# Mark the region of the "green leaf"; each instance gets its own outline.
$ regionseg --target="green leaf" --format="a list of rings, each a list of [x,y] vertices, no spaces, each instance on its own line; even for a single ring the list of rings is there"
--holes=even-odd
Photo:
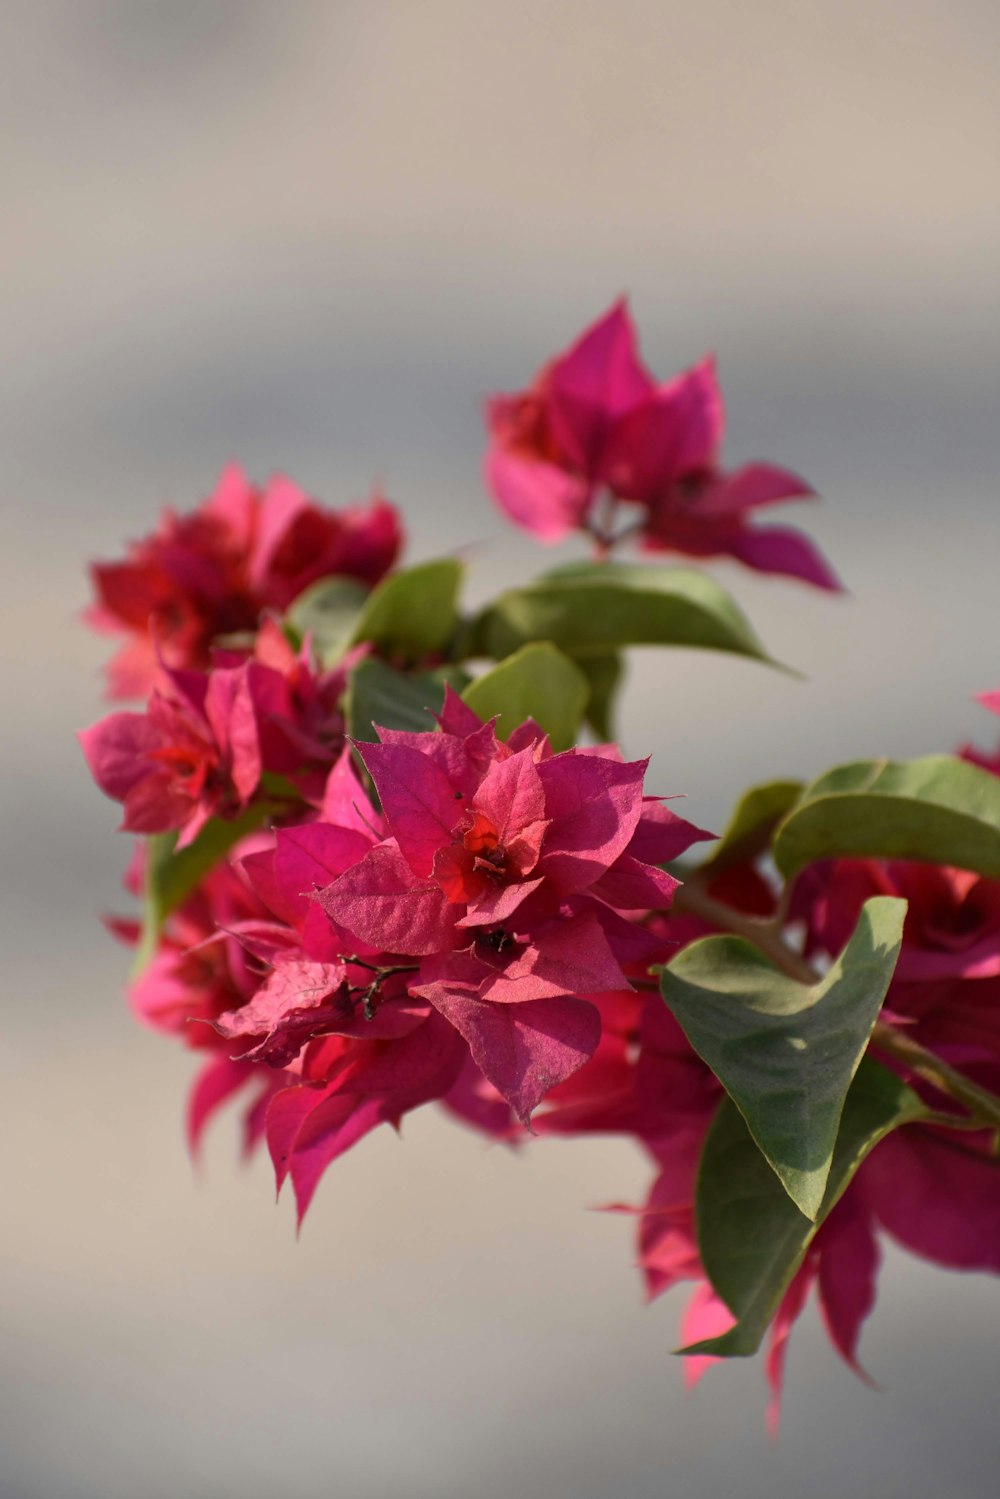
[[[429,562],[394,573],[382,581],[369,595],[354,626],[351,643],[372,642],[384,655],[418,663],[428,656],[444,654],[449,646],[458,621],[457,600],[463,569],[458,560],[447,558]]]
[[[749,788],[740,799],[721,838],[706,863],[706,868],[719,872],[734,865],[751,860],[768,848],[774,829],[796,803],[803,790],[802,783],[791,780],[776,780]]]
[[[432,715],[440,712],[443,705],[445,682],[449,681],[459,692],[469,678],[457,668],[442,668],[430,673],[404,673],[393,669],[377,658],[366,658],[349,674],[345,705],[348,734],[355,739],[373,742],[377,737],[372,725],[414,732],[432,731],[435,727]]]
[[[548,640],[573,656],[612,652],[629,645],[662,645],[689,646],[737,653],[767,662],[770,658],[741,610],[714,580],[698,570],[609,563],[583,563],[556,570],[526,587],[505,592],[477,618],[474,631],[479,652],[501,660],[526,642]]]
[[[240,817],[230,820],[215,818],[208,822],[193,842],[176,852],[177,833],[173,832],[148,836],[146,843],[146,867],[140,937],[133,970],[138,973],[153,956],[166,919],[175,908],[180,905],[210,871],[239,840],[263,825],[273,808],[269,802],[259,802],[250,806]]]
[[[575,664],[552,645],[542,642],[524,647],[472,682],[462,694],[466,704],[484,720],[499,714],[501,734],[507,735],[528,718],[533,718],[549,735],[555,750],[570,748],[577,739],[589,696],[587,679]]]
[[[318,658],[324,667],[330,667],[339,661],[351,643],[355,627],[369,594],[369,589],[354,578],[335,576],[322,579],[308,588],[294,600],[285,617],[286,630],[290,626],[298,643],[309,633]]]
[[[953,865],[996,879],[1000,878],[1000,777],[952,756],[937,755],[898,764],[885,760],[857,762],[833,769],[807,787],[801,799],[779,827],[774,844],[774,860],[787,879],[813,861],[843,856],[897,858]]]
[[[850,942],[820,981],[809,987],[778,972],[753,944],[737,936],[712,936],[688,945],[661,973],[661,993],[696,1051],[719,1078],[786,1192],[805,1216],[815,1219],[823,1203],[845,1098],[865,1049],[890,982],[901,944],[906,901],[876,896],[865,903]]]
[[[865,1157],[893,1129],[926,1116],[927,1111],[916,1094],[885,1068],[865,1058],[847,1096],[825,1197],[815,1222],[801,1213],[785,1192],[755,1144],[740,1113],[727,1097],[722,1103],[706,1139],[699,1170],[696,1200],[696,1220],[700,1255],[711,1284],[738,1321],[728,1332],[677,1351],[684,1353],[707,1353],[719,1356],[747,1356],[755,1353],[820,1225],[842,1195]]]
[[[609,741],[617,737],[614,725],[614,711],[617,695],[624,673],[624,666],[621,656],[616,653],[574,657],[575,663],[587,679],[589,695],[585,716],[587,722],[600,740]]]

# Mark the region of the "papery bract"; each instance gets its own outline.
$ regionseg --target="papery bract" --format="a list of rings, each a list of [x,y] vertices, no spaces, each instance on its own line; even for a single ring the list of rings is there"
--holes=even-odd
[[[114,712],[78,736],[86,758],[99,788],[124,806],[123,830],[148,834],[180,829],[179,847],[189,844],[212,816],[231,817],[242,811],[257,794],[265,771],[293,778],[304,798],[323,798],[328,768],[343,746],[343,720],[339,706],[344,684],[344,665],[317,676],[305,655],[296,656],[278,635],[271,643],[265,629],[261,653],[273,663],[224,655],[208,673],[165,670],[165,689],[153,691],[145,712]]]
[[[623,300],[585,331],[567,351],[547,363],[526,392],[493,398],[487,411],[490,439],[485,472],[493,496],[511,519],[544,541],[556,542],[576,528],[593,532],[603,550],[616,541],[610,527],[615,508],[621,501],[631,508],[628,532],[639,531],[644,547],[702,557],[728,555],[759,571],[790,575],[827,589],[841,586],[826,562],[805,536],[787,527],[751,526],[752,513],[765,505],[813,497],[811,486],[788,470],[758,462],[730,472],[720,466],[725,409],[711,358],[665,383],[657,383],[640,361],[634,327]],[[594,517],[601,494],[608,500],[604,514]]]
[[[254,1084],[244,1126],[248,1149],[264,1131],[281,1180],[292,1177],[301,1219],[324,1167],[380,1122],[398,1124],[404,1112],[449,1092],[468,1052],[462,1037],[423,1000],[409,996],[405,976],[392,961],[332,927],[310,895],[365,855],[376,839],[381,824],[345,754],[330,773],[329,802],[350,804],[352,827],[314,820],[280,828],[238,845],[232,862],[218,865],[199,889],[172,914],[153,959],[134,987],[133,1002],[145,1020],[214,1055],[195,1081],[189,1105],[189,1134],[194,1151],[211,1116],[228,1097]]]
[[[618,952],[616,900],[629,910],[668,906],[677,882],[629,852],[636,837],[653,858],[664,845],[676,850],[704,835],[641,794],[645,764],[571,750],[555,756],[535,729],[511,735],[515,748],[449,696],[438,733],[384,732],[380,743],[358,746],[380,796],[388,834],[360,862],[320,893],[321,906],[334,923],[364,941],[422,961],[412,992],[426,997],[462,1032],[484,1074],[524,1120],[547,1090],[573,1072],[594,1050],[600,1035],[599,1017],[581,1007],[591,994],[631,987],[620,963],[632,957],[626,945]],[[518,1006],[518,1016],[499,1013],[503,1006]]]
[[[159,679],[158,658],[172,668],[206,667],[212,643],[222,637],[256,630],[264,610],[283,611],[309,584],[330,574],[352,577],[373,585],[391,568],[399,552],[403,536],[396,510],[377,494],[368,506],[337,511],[321,507],[290,480],[278,474],[261,488],[252,485],[235,464],[225,469],[212,496],[198,510],[182,515],[165,510],[156,533],[130,545],[125,561],[95,564],[91,571],[97,600],[87,616],[94,628],[114,633],[124,632],[128,638],[107,669],[112,697],[144,697]]]
[[[459,1035],[408,989],[406,965],[343,932],[324,917],[313,895],[364,857],[380,831],[380,819],[351,770],[346,754],[330,774],[327,801],[332,805],[350,804],[350,827],[315,821],[277,829],[271,849],[250,855],[243,864],[250,882],[279,925],[261,933],[245,927],[242,936],[267,962],[267,974],[249,1002],[217,1018],[215,1030],[247,1048],[241,1054],[269,1067],[286,1069],[286,1085],[278,1090],[266,1114],[267,1139],[280,1184],[292,1178],[301,1221],[325,1166],[381,1122],[397,1125],[404,1113],[449,1091],[467,1053]]]

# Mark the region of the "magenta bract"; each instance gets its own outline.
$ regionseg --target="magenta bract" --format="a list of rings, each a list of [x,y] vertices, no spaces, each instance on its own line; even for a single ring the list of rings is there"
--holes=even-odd
[[[644,547],[702,557],[728,555],[759,571],[793,576],[825,589],[841,587],[829,566],[807,537],[790,528],[751,525],[752,513],[763,506],[813,497],[811,486],[788,470],[759,462],[728,472],[720,464],[725,412],[713,360],[707,358],[688,372],[658,384],[642,364],[628,307],[621,301],[582,334],[568,350],[547,363],[527,391],[493,398],[487,410],[490,443],[485,462],[486,480],[498,504],[513,521],[546,542],[556,542],[574,530],[591,530],[604,550],[615,541],[603,516],[598,526],[594,509],[602,492],[612,507],[625,504],[628,531],[638,530]]]
[[[419,976],[410,991],[425,997],[463,1033],[482,1072],[524,1120],[547,1090],[570,1074],[593,1052],[600,1035],[599,1017],[579,1004],[591,994],[631,987],[621,965],[633,956],[617,933],[618,908],[630,911],[669,904],[676,882],[629,851],[635,839],[650,856],[685,847],[703,834],[641,793],[645,765],[571,750],[554,756],[542,736],[528,733],[523,747],[516,749],[449,697],[438,733],[385,732],[380,743],[358,747],[377,789],[389,835],[318,895],[322,909],[335,924],[361,941],[419,961]],[[517,1016],[500,1012],[516,1005]]]
[[[393,566],[403,543],[397,511],[376,493],[368,506],[337,511],[321,507],[288,478],[278,474],[261,488],[252,485],[237,465],[225,469],[212,496],[198,510],[182,515],[166,510],[155,534],[130,545],[125,561],[95,564],[91,570],[97,600],[86,617],[96,629],[128,637],[108,667],[109,694],[117,698],[144,698],[159,679],[159,661],[173,668],[205,668],[213,643],[222,637],[256,630],[264,610],[283,611],[311,583],[329,575],[343,575],[374,585]]]
[[[328,769],[343,747],[343,719],[339,708],[348,662],[329,672],[315,673],[305,654],[296,656],[276,629],[264,627],[257,642],[257,659],[225,655],[207,672],[163,670],[165,687],[152,693],[144,713],[118,711],[78,736],[92,774],[103,792],[124,805],[123,830],[140,833],[180,832],[179,848],[191,842],[211,817],[232,817],[245,809],[257,794],[265,771],[290,778],[305,798],[323,800]]]

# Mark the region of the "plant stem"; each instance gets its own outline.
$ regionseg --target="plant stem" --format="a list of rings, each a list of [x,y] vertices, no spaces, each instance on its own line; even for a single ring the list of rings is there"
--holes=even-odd
[[[1000,1098],[975,1083],[927,1050],[901,1029],[881,1020],[876,1022],[872,1035],[872,1045],[885,1055],[889,1056],[966,1107],[972,1116],[990,1127],[1000,1129]]]
[[[712,925],[745,938],[755,945],[780,970],[797,981],[809,985],[819,982],[821,977],[812,966],[786,942],[779,926],[771,919],[747,916],[709,895],[697,881],[689,876],[675,893],[673,909],[698,916]]]
[[[709,895],[695,878],[683,883],[675,895],[674,908],[698,916],[712,925],[749,940],[781,971],[798,982],[811,986],[821,982],[821,975],[787,941],[775,919],[747,916]],[[874,1047],[967,1108],[974,1120],[984,1127],[1000,1128],[1000,1098],[972,1081],[921,1045],[902,1029],[882,1020],[877,1020],[871,1038]],[[968,1120],[956,1120],[956,1127],[967,1127]]]

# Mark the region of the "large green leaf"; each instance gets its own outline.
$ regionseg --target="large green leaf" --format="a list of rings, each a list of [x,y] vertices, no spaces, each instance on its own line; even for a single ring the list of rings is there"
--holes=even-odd
[[[779,828],[774,843],[774,857],[780,871],[789,878],[811,862],[840,856],[901,858],[953,865],[1000,880],[1000,778],[955,757],[940,755],[899,763],[884,760],[857,762],[833,769],[810,785]]]
[[[377,737],[373,725],[412,732],[433,731],[435,727],[433,717],[443,706],[445,684],[448,680],[458,691],[468,681],[467,676],[456,668],[443,668],[430,673],[406,673],[395,670],[376,658],[366,658],[349,673],[345,705],[348,734],[355,739],[373,742]]]
[[[845,1097],[863,1055],[890,982],[901,943],[906,901],[878,896],[865,903],[850,941],[822,979],[811,987],[779,973],[754,945],[740,937],[712,936],[685,947],[661,973],[661,993],[696,1051],[716,1074],[744,1118],[755,1141],[801,1213],[815,1219],[823,1203]]]
[[[755,1144],[740,1113],[728,1098],[723,1101],[706,1139],[698,1175],[696,1217],[700,1257],[713,1287],[738,1320],[727,1333],[678,1350],[684,1353],[708,1353],[720,1356],[745,1356],[755,1353],[820,1225],[849,1184],[864,1158],[892,1129],[923,1118],[927,1112],[916,1094],[893,1074],[868,1058],[862,1062],[847,1097],[822,1209],[814,1222],[799,1212]]]
[[[308,588],[293,602],[285,618],[286,630],[289,626],[298,643],[308,634],[318,657],[323,666],[330,667],[340,659],[351,644],[356,624],[365,606],[370,590],[354,578],[334,576],[319,581]]]
[[[697,570],[608,563],[583,563],[556,570],[526,587],[505,592],[477,618],[473,632],[479,652],[500,660],[527,642],[548,640],[570,654],[583,655],[615,651],[628,645],[662,645],[689,646],[732,652],[768,662],[768,655],[740,608],[712,578]]]
[[[410,662],[419,662],[429,656],[442,654],[448,649],[458,621],[457,600],[463,569],[457,559],[445,558],[418,565],[395,573],[383,580],[369,595],[354,625],[350,643],[372,642],[384,655]]]
[[[769,846],[774,829],[796,803],[803,790],[801,782],[782,779],[750,787],[740,799],[725,830],[706,864],[710,870],[719,872],[734,865],[755,858]]]
[[[177,833],[154,834],[146,839],[146,860],[141,931],[135,962],[135,971],[140,971],[153,955],[166,919],[184,900],[210,871],[239,840],[260,827],[274,809],[270,803],[261,802],[251,805],[240,817],[230,820],[216,818],[209,821],[194,841],[180,851],[176,850]]]
[[[468,685],[462,695],[469,707],[485,720],[499,714],[501,735],[506,736],[527,719],[532,718],[548,733],[555,749],[562,750],[574,744],[579,733],[589,694],[587,679],[574,663],[553,645],[543,642],[525,646]]]

